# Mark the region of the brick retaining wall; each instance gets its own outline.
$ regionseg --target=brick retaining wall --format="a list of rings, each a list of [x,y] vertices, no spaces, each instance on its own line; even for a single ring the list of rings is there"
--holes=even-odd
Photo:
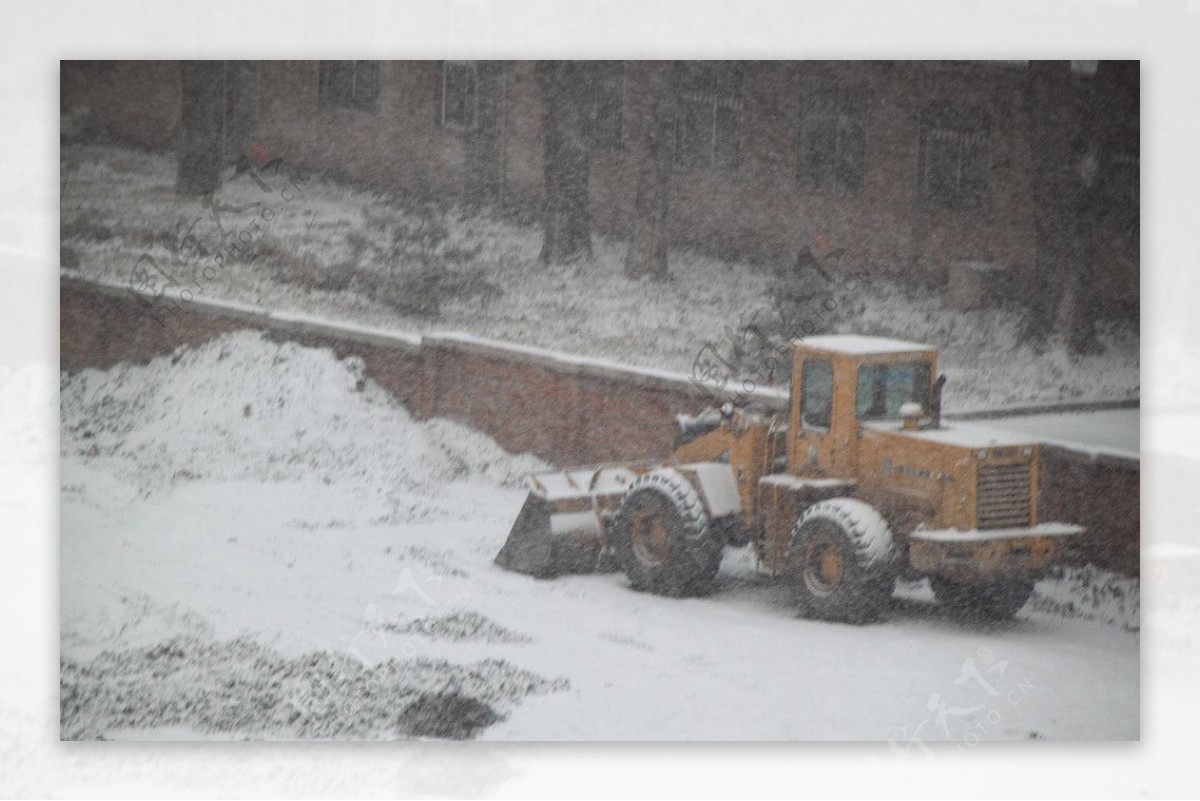
[[[481,430],[510,452],[530,452],[557,465],[568,465],[641,459],[669,453],[673,445],[676,413],[696,413],[712,403],[710,396],[683,377],[456,335],[413,336],[356,327],[342,327],[298,316],[224,304],[194,303],[158,322],[124,289],[63,277],[60,292],[61,369],[106,368],[123,361],[144,364],[181,346],[196,346],[231,330],[263,330],[273,337],[331,349],[340,357],[353,355],[363,359],[368,375],[399,399],[417,418],[444,417]],[[1138,574],[1140,541],[1139,461],[1092,455],[1049,445],[1044,453],[1041,507],[1046,517],[1082,523],[1090,530],[1084,550],[1089,562],[1132,575]],[[785,408],[787,399],[776,393],[761,393],[754,399],[771,407]]]

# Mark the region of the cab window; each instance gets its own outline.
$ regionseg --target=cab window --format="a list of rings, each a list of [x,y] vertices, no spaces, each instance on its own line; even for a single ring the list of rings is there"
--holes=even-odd
[[[864,364],[858,369],[857,380],[856,409],[857,418],[864,420],[898,418],[900,407],[909,402],[919,403],[924,411],[929,409],[931,370],[930,363],[921,362]]]
[[[833,400],[833,365],[828,359],[810,358],[804,361],[801,374],[801,422],[803,427],[828,429],[831,423]]]

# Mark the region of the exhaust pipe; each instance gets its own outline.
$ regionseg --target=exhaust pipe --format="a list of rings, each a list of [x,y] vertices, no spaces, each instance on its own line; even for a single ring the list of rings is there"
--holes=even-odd
[[[931,427],[938,430],[941,426],[942,400],[943,390],[947,380],[947,376],[943,373],[937,379],[935,383],[931,405]]]

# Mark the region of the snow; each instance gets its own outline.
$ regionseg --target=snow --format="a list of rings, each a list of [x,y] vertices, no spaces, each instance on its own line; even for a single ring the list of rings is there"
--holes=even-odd
[[[551,502],[586,497],[593,493],[601,494],[621,491],[636,478],[636,473],[624,467],[587,467],[562,470],[549,470],[531,475],[528,482],[531,490]]]
[[[531,489],[551,501],[578,497],[587,492],[588,485],[595,471],[590,470],[554,470],[538,473],[530,476],[529,481]]]
[[[606,467],[598,470],[591,483],[592,491],[598,495],[622,492],[637,478],[637,473],[626,467]]]
[[[462,472],[467,459],[486,452],[485,473],[510,486],[518,486],[528,472],[545,464],[528,456],[512,464],[491,441],[457,424],[439,420],[415,429],[406,411],[383,390],[364,378],[364,362],[354,357],[341,362],[313,358],[312,351],[292,343],[267,348],[260,334],[239,331],[196,350],[183,349],[154,363],[180,369],[155,371],[143,381],[113,380],[111,373],[84,370],[64,383],[61,391],[64,407],[86,410],[88,414],[62,424],[63,437],[78,438],[113,474],[147,495],[178,480],[216,480],[329,478],[320,471],[334,465],[346,476],[361,480],[355,491],[363,497],[395,503],[399,492],[425,490]],[[255,375],[262,385],[233,393],[229,388]]]
[[[514,353],[532,357],[537,360],[553,363],[561,367],[588,367],[594,372],[608,372],[624,376],[637,376],[654,379],[669,383],[689,384],[689,375],[665,370],[644,368],[609,360],[568,353],[475,336],[461,332],[450,332],[432,337],[437,340],[471,346],[485,351]]]
[[[903,431],[901,423],[889,422],[870,422],[863,424],[868,428],[879,431],[902,432],[906,435],[929,441],[969,448],[984,448],[1034,444],[1037,440],[1034,436],[992,426],[969,423],[943,422],[940,428]]]
[[[471,335],[463,332],[451,332],[422,335],[406,331],[361,325],[351,321],[324,316],[284,312],[226,300],[192,300],[190,306],[198,311],[235,316],[273,327],[294,323],[311,333],[329,333],[335,336],[388,345],[401,345],[419,349],[427,339],[433,343],[458,345],[480,352],[504,356],[526,357],[568,372],[586,371],[592,374],[607,375],[620,379],[641,378],[680,388],[705,387],[717,394],[743,394],[749,398],[770,402],[786,402],[790,399],[789,389],[765,387],[723,389],[720,380],[692,376],[666,370],[646,368],[611,360],[529,346]],[[63,269],[60,274],[66,278],[85,281],[96,286],[125,293],[129,288],[111,280],[92,278],[77,270]]]
[[[710,462],[681,465],[682,468],[694,472],[707,505],[710,518],[715,519],[741,512],[741,502],[736,481],[728,464]]]
[[[1048,585],[1059,606],[1040,611],[1037,595],[1015,623],[978,627],[930,603],[927,591],[905,591],[887,623],[859,628],[798,619],[787,587],[756,576],[751,549],[730,550],[713,596],[675,600],[630,591],[620,574],[595,574],[540,581],[491,564],[525,498],[521,477],[545,465],[504,452],[481,434],[443,420],[418,422],[363,375],[356,361],[242,332],[141,365],[61,376],[61,650],[67,735],[183,739],[404,736],[396,717],[413,694],[447,688],[484,701],[498,714],[477,736],[497,740],[893,740],[904,746],[919,728],[922,741],[974,739],[1119,739],[1139,736],[1139,634],[1067,608],[1075,590]],[[1000,695],[957,681],[968,664],[978,668]],[[975,711],[939,722],[931,714],[933,694],[951,707]],[[1020,686],[1021,704],[1003,700]]]
[[[891,560],[895,554],[894,541],[887,522],[875,508],[863,501],[851,498],[838,498],[817,503],[807,511],[802,519],[816,513],[818,509],[842,510],[852,516],[860,528],[861,544],[865,544],[864,550],[868,558],[868,564],[884,564]]]
[[[1119,409],[1109,410],[1002,417],[989,421],[989,425],[1033,436],[1040,442],[1090,453],[1111,455],[1135,460],[1140,458],[1140,409]]]
[[[1052,614],[1068,614],[1084,619],[1103,622],[1130,631],[1137,631],[1141,626],[1140,586],[1138,580],[1103,572],[1092,566],[1060,568],[1058,580],[1041,582],[1030,604],[1031,609]]]
[[[599,522],[594,511],[586,511],[573,513],[556,513],[550,515],[550,528],[552,533],[561,534],[576,532],[590,532],[598,535],[600,530]]]
[[[911,534],[912,538],[936,542],[980,543],[1003,539],[1011,539],[1033,537],[1060,537],[1077,535],[1085,531],[1081,526],[1054,522],[1044,522],[1031,527],[981,530],[939,529],[917,529]]]
[[[842,479],[826,478],[828,479],[808,478],[786,474],[774,474],[761,478],[760,483],[792,490],[819,489],[827,489],[835,487],[845,487],[849,489],[855,482]]]
[[[278,208],[264,235],[262,251],[281,252],[282,264],[266,259],[231,263],[211,281],[201,276],[197,297],[271,309],[277,314],[343,321],[368,329],[427,335],[459,331],[474,337],[646,369],[655,375],[690,376],[700,350],[709,342],[727,351],[732,328],[771,317],[768,270],[676,249],[669,254],[675,280],[656,284],[623,276],[624,243],[601,236],[594,237],[594,259],[572,265],[539,264],[540,228],[454,207],[433,216],[412,199],[362,190],[314,175],[294,201]],[[1104,325],[1099,335],[1105,354],[1070,357],[1057,338],[1038,351],[1022,338],[1020,312],[1006,308],[961,312],[947,307],[941,294],[908,287],[894,279],[904,273],[899,266],[851,296],[836,298],[837,309],[828,326],[832,333],[914,338],[938,347],[940,368],[949,376],[944,398],[946,411],[990,406],[1138,397],[1139,333],[1131,326]],[[169,264],[163,234],[202,218],[195,232],[207,248],[216,234],[199,203],[175,199],[172,189],[175,171],[171,157],[117,147],[65,145],[61,209],[63,265],[87,277],[127,285],[134,262],[144,251]],[[428,217],[445,226],[448,238],[435,255],[452,275],[473,271],[499,289],[487,297],[450,297],[435,318],[395,310],[369,289],[384,278],[408,275],[421,266],[409,255],[391,261],[391,242],[412,235]],[[220,196],[228,204],[253,203],[266,197],[252,182],[242,179],[225,185]],[[307,285],[300,276],[341,277],[349,285],[337,290]],[[225,222],[225,226],[249,224],[250,212]],[[786,397],[786,387],[775,387],[777,397]]]
[[[800,344],[816,349],[852,355],[887,354],[930,351],[937,348],[929,345],[882,337],[843,335],[805,337],[799,340]]]

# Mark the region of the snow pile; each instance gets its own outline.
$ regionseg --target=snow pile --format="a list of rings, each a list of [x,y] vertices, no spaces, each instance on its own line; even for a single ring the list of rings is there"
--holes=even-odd
[[[1088,565],[1083,567],[1068,567],[1057,569],[1054,577],[1038,582],[1026,608],[1042,614],[1095,621],[1118,627],[1126,631],[1135,632],[1140,630],[1140,583],[1138,579],[1126,577]]]
[[[478,525],[518,506],[524,475],[545,465],[530,456],[510,456],[486,436],[446,420],[418,421],[366,375],[360,360],[240,331],[141,365],[61,375],[62,531],[62,737],[159,737],[173,729],[188,737],[323,738],[469,737],[503,720],[524,696],[563,690],[565,679],[545,679],[492,653],[471,655],[412,644],[423,637],[431,643],[521,643],[529,639],[460,606],[477,588],[462,565],[492,536]],[[378,625],[385,620],[411,621],[393,631]]]
[[[330,351],[272,342],[257,333],[236,331],[194,349],[182,348],[143,367],[127,366],[107,371],[87,370],[62,378],[62,456],[85,456],[149,496],[182,481],[251,479],[274,482],[312,478],[348,480],[360,495],[397,502],[402,493],[436,494],[447,482],[476,477],[500,486],[518,487],[525,475],[545,465],[530,456],[510,456],[480,433],[446,420],[415,424],[406,410],[380,387],[365,378],[363,362],[356,358],[337,360]]]

